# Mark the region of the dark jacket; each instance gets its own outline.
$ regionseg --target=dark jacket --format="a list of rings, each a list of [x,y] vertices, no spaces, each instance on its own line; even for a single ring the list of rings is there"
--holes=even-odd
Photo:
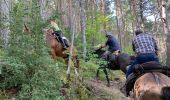
[[[107,46],[109,46],[108,50],[111,52],[113,52],[117,50],[121,50],[119,42],[117,40],[114,36],[110,36],[112,37],[108,37],[108,39],[106,43]]]

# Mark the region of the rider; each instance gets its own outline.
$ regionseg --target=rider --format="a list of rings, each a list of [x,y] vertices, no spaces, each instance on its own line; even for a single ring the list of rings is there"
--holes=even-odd
[[[156,43],[156,40],[150,35],[145,33],[141,30],[136,30],[135,33],[136,36],[134,38],[132,42],[133,51],[137,54],[135,55],[137,55],[135,60],[134,61],[128,69],[126,75],[127,78],[129,74],[130,75],[134,70],[134,65],[139,64],[145,63],[151,61],[155,61],[159,63],[159,60],[157,56],[158,54],[158,47]]]
[[[67,45],[66,47],[67,43],[66,45],[63,38],[63,34],[61,30],[58,26],[55,20],[53,19],[51,19],[50,22],[50,26],[53,30],[52,36],[53,35],[57,40],[58,38],[63,47],[63,49],[67,49]]]
[[[100,47],[103,48],[107,46],[109,47],[108,50],[107,50],[103,53],[102,58],[107,59],[108,59],[108,56],[113,53],[116,55],[118,55],[119,54],[121,49],[120,46],[119,42],[117,40],[113,35],[111,32],[107,32],[105,29],[105,35],[107,39],[106,43],[104,43],[106,44]]]
[[[135,70],[134,65],[139,64],[145,63],[150,61],[154,61],[159,63],[159,60],[157,56],[158,54],[158,47],[156,43],[156,41],[151,35],[144,33],[142,30],[138,29],[140,30],[136,30],[135,33],[136,36],[133,39],[132,44],[133,50],[136,54],[136,57],[134,61],[129,67],[127,70],[126,75],[126,79],[127,77],[125,85],[121,88],[121,91],[127,96],[130,94],[126,92],[131,90],[128,89],[126,89],[132,86],[126,86],[131,79],[133,78],[133,74],[132,74],[134,71]]]

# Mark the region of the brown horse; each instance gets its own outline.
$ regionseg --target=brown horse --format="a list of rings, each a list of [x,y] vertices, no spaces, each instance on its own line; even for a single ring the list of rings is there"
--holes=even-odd
[[[71,47],[66,50],[63,50],[63,48],[60,42],[57,41],[52,34],[53,30],[51,29],[47,29],[49,30],[44,30],[45,32],[45,36],[47,43],[51,48],[51,52],[53,59],[57,59],[55,58],[60,57],[64,59],[66,64],[67,64],[67,66],[69,62],[69,55],[70,49]],[[72,58],[71,58],[74,64],[75,69],[75,73],[78,77],[79,75],[78,76],[79,61],[76,54],[74,46],[72,50],[71,49],[72,53]],[[27,27],[27,26],[24,22],[24,26],[23,31],[29,33],[29,35],[32,35],[33,34],[29,27]],[[69,65],[68,68],[67,73],[69,77],[70,75],[70,70]]]
[[[57,59],[55,58],[59,57],[64,59],[66,64],[68,65],[69,58],[69,54],[71,46],[66,50],[63,50],[62,44],[57,40],[55,38],[52,34],[53,30],[52,29],[48,29],[45,33],[47,43],[51,48],[51,52],[53,59]],[[73,46],[72,53],[72,60],[74,64],[75,69],[75,73],[78,77],[78,75],[79,62],[75,51],[75,49]],[[67,73],[69,76],[70,74],[70,68],[68,68]]]
[[[159,72],[150,72],[146,73],[137,79],[134,85],[134,96],[135,100],[170,100],[170,78],[167,76]]]

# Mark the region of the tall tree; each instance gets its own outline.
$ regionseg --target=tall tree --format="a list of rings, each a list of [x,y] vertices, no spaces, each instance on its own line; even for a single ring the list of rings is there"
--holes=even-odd
[[[116,16],[117,23],[117,27],[119,35],[117,36],[119,36],[121,47],[122,45],[122,38],[124,34],[124,21],[123,16],[124,18],[123,14],[122,10],[123,12],[122,7],[122,1],[120,0],[116,0],[115,5],[116,3],[116,14],[117,18]]]
[[[160,0],[161,6],[161,12],[160,10],[161,14],[161,19],[163,24],[163,28],[164,32],[167,36],[166,42],[167,52],[167,61],[166,61],[168,66],[170,67],[170,31],[168,26],[167,13],[167,8],[168,4],[167,6],[168,2],[165,0]]]
[[[137,14],[136,7],[136,0],[131,0],[129,2],[130,4],[130,8],[131,14],[133,18],[132,21],[133,19],[132,26],[133,31],[137,28],[138,24]]]
[[[52,9],[49,9],[49,6],[48,8],[50,1],[44,0],[39,0],[40,9],[40,13],[41,17],[43,20],[47,20],[47,17],[48,19],[51,15],[51,13]]]
[[[140,15],[139,19],[140,19],[141,28],[145,27],[144,26],[144,0],[140,0],[139,5],[139,11]]]
[[[81,19],[80,17],[81,29],[82,36],[83,50],[83,56],[85,60],[86,56],[86,51],[87,53],[86,46],[86,36],[85,32],[86,28],[86,21],[85,12],[85,8],[84,3],[85,5],[85,0],[79,0],[80,10],[80,15]]]
[[[3,46],[6,48],[8,44],[10,31],[9,27],[10,23],[9,20],[10,22],[10,12],[11,4],[11,0],[1,0],[0,3],[0,11],[1,15],[0,13],[1,17],[0,15],[1,20],[1,24],[0,29],[1,37],[3,41]]]

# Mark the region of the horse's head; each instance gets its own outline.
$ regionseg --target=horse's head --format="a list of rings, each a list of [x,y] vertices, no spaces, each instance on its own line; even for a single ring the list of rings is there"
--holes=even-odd
[[[97,54],[100,58],[102,55],[102,54],[106,51],[101,48],[97,48],[99,49],[94,50],[93,54]]]
[[[91,56],[96,58],[95,54],[96,56],[97,54],[97,58],[100,58],[105,51],[100,48],[96,49],[93,49],[87,52],[86,62],[87,61],[89,61],[91,57]]]

